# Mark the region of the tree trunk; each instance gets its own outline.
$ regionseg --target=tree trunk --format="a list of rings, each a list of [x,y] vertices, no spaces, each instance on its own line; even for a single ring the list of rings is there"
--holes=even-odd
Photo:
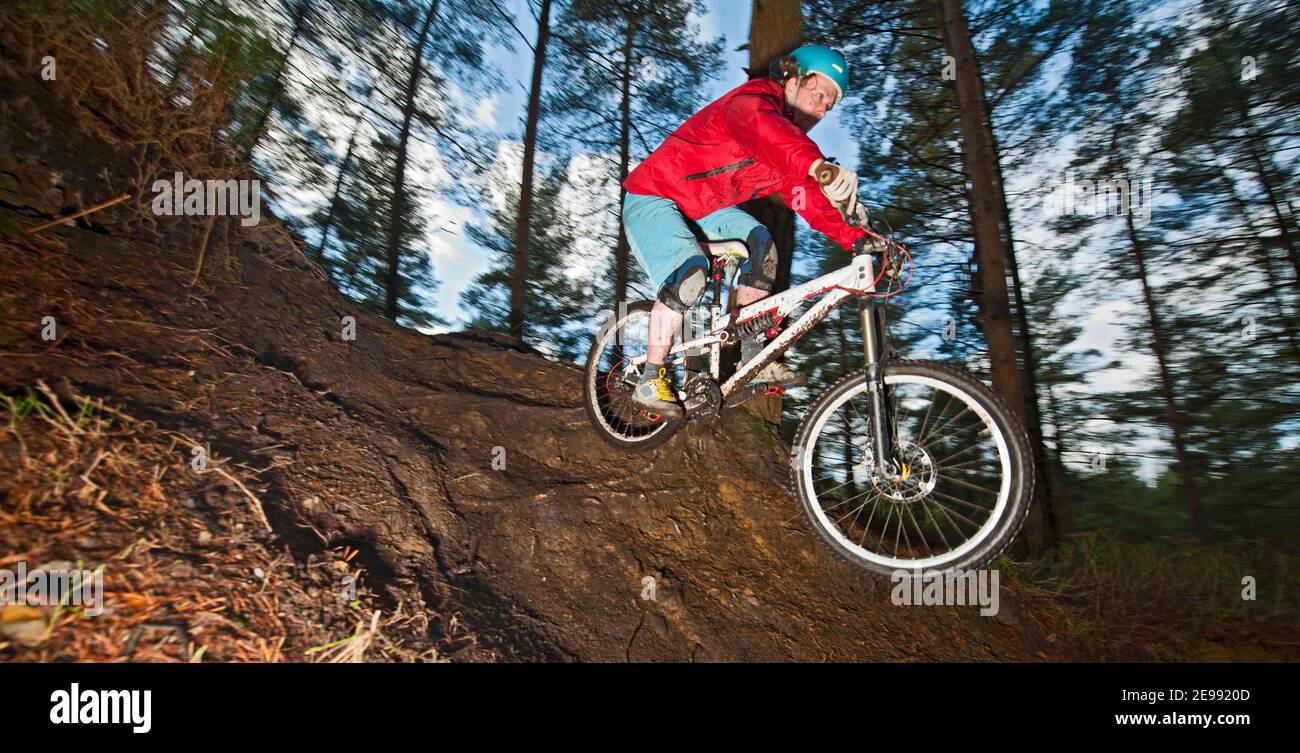
[[[1286,338],[1292,359],[1300,361],[1300,334],[1297,333],[1295,323],[1279,294],[1279,289],[1282,284],[1273,268],[1269,242],[1256,227],[1246,203],[1237,192],[1231,180],[1226,173],[1219,171],[1218,176],[1244,223],[1258,242],[1259,252],[1256,256],[1259,268],[1264,272],[1268,289]]]
[[[1295,275],[1293,286],[1300,291],[1300,257],[1297,253],[1296,244],[1291,235],[1289,224],[1284,217],[1281,210],[1280,201],[1264,161],[1251,139],[1247,139],[1247,148],[1254,163],[1259,181],[1268,199],[1268,204],[1276,222],[1282,243]]]
[[[1181,483],[1181,491],[1194,533],[1201,544],[1209,543],[1209,533],[1200,502],[1195,476],[1187,455],[1182,417],[1175,401],[1172,376],[1167,363],[1167,355],[1162,326],[1157,311],[1149,281],[1144,248],[1137,236],[1131,212],[1125,212],[1125,223],[1128,236],[1138,269],[1138,276],[1152,333],[1151,342],[1157,361],[1162,394],[1167,422],[1171,431]]]
[[[999,223],[999,203],[995,171],[995,160],[988,137],[990,127],[982,85],[960,0],[940,0],[946,48],[956,61],[956,84],[960,113],[963,165],[970,182],[971,213],[981,293],[976,301],[988,348],[994,388],[1010,405],[1022,422],[1027,423],[1023,387],[1016,361],[1015,338],[1012,331],[1008,295],[1006,260]]]
[[[770,62],[780,55],[790,52],[800,44],[802,39],[802,13],[800,0],[753,0],[748,45],[750,78],[766,77]],[[741,203],[739,207],[753,216],[769,230],[778,253],[778,263],[773,289],[774,294],[790,288],[795,238],[795,213],[783,203],[778,193],[761,198]],[[755,398],[746,404],[751,412],[770,422],[779,424],[783,403],[781,396]],[[738,348],[724,351],[724,368],[733,370],[738,354]]]
[[[403,97],[402,120],[397,147],[393,190],[387,240],[387,269],[385,315],[395,322],[398,317],[400,244],[402,214],[406,191],[405,178],[411,122],[416,108],[416,94],[421,74],[424,48],[428,38],[430,28],[438,6],[437,0],[432,0],[424,18],[417,41],[412,51],[412,61]]]
[[[1297,253],[1296,244],[1292,237],[1290,225],[1283,216],[1281,209],[1281,202],[1270,175],[1271,160],[1266,153],[1261,156],[1259,145],[1259,137],[1252,125],[1248,102],[1245,95],[1237,84],[1235,75],[1227,61],[1219,57],[1215,58],[1229,81],[1233,82],[1231,94],[1238,118],[1238,124],[1245,133],[1244,146],[1255,168],[1257,178],[1268,200],[1268,204],[1276,222],[1282,244],[1295,275],[1293,286],[1300,292],[1300,254]]]
[[[525,131],[521,186],[517,209],[516,240],[511,286],[510,334],[520,339],[524,339],[527,275],[527,252],[532,196],[535,148],[546,46],[549,36],[549,14],[552,0],[542,0]]]
[[[279,62],[276,71],[276,76],[266,103],[247,141],[245,159],[249,158],[263,135],[270,117],[284,87],[284,76],[288,61],[297,44],[311,8],[310,0],[301,0],[295,7],[292,30],[289,44]]]
[[[618,315],[619,307],[626,299],[628,257],[630,248],[622,220],[622,208],[626,190],[622,185],[628,176],[630,159],[630,140],[631,126],[630,103],[630,83],[632,72],[633,39],[635,30],[634,15],[629,13],[624,39],[620,107],[619,162],[618,180],[620,185],[619,200],[619,231],[614,263],[614,316]],[[663,281],[652,281],[654,287]]]
[[[360,129],[361,116],[359,114],[354,121],[344,159],[340,167],[333,190],[326,219],[322,226],[320,241],[314,253],[314,258],[318,261],[323,260],[323,251],[334,221],[342,188],[353,154],[357,135]]]
[[[1057,504],[1059,532],[1065,534],[1075,530],[1076,524],[1070,500],[1068,472],[1064,463],[1064,455],[1065,451],[1062,426],[1058,402],[1049,383],[1047,390],[1048,403],[1055,432],[1053,466],[1057,482],[1053,497]]]
[[[992,149],[996,193],[998,197],[999,224],[1003,232],[1003,247],[1010,277],[1015,319],[1020,351],[1022,357],[1021,368],[1024,390],[1022,397],[1026,411],[1026,425],[1034,458],[1037,478],[1035,498],[1042,534],[1042,543],[1045,549],[1055,548],[1059,535],[1059,520],[1055,496],[1048,477],[1048,461],[1042,427],[1043,420],[1040,409],[1037,381],[1038,363],[1024,299],[1015,250],[1012,226],[1000,162],[997,139],[992,127],[990,113],[988,136]]]
[[[984,87],[961,0],[939,0],[938,7],[942,24],[945,48],[956,61],[956,91],[958,102],[963,167],[969,182],[968,193],[973,230],[979,289],[975,297],[981,327],[987,345],[994,389],[1005,399],[1024,426],[1031,432],[1037,425],[1037,411],[1030,408],[1029,391],[1017,357],[1017,339],[1012,327],[1007,279],[1008,275],[1010,226],[1005,217],[1005,196],[1000,183],[998,157],[993,139],[991,118],[984,95]],[[1051,545],[1055,533],[1044,467],[1037,461],[1035,499],[1043,515],[1038,537],[1030,543],[1037,547]],[[1036,442],[1031,435],[1036,461],[1043,456],[1040,430]]]
[[[753,0],[748,45],[750,78],[766,77],[770,61],[795,49],[802,42],[802,12],[799,0]],[[781,292],[790,286],[794,246],[795,216],[793,211],[785,206],[779,195],[773,194],[762,198],[744,202],[738,206],[760,221],[771,233],[779,253],[778,268],[773,292]]]

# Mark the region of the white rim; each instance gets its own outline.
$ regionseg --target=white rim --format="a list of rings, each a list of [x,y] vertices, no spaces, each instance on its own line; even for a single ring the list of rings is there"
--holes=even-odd
[[[810,430],[806,446],[810,448],[803,456],[800,468],[801,481],[818,525],[844,547],[856,556],[873,563],[891,569],[933,569],[942,564],[961,558],[977,547],[993,533],[1004,516],[1009,498],[1011,482],[1010,453],[1004,435],[992,418],[974,398],[956,385],[920,375],[891,375],[885,377],[885,383],[891,385],[901,383],[925,385],[957,397],[989,428],[998,446],[1002,478],[997,500],[992,512],[977,532],[963,544],[941,555],[920,559],[903,559],[885,556],[864,548],[849,540],[827,516],[813,490],[812,467],[816,444],[827,421],[840,407],[855,396],[866,391],[868,385],[865,381],[848,390],[821,414]]]

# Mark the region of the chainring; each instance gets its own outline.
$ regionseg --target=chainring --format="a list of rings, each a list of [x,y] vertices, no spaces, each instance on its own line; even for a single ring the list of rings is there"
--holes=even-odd
[[[683,405],[687,418],[695,420],[710,418],[718,414],[722,404],[721,389],[715,381],[703,374],[698,374],[690,379],[686,385],[684,391],[686,396]]]

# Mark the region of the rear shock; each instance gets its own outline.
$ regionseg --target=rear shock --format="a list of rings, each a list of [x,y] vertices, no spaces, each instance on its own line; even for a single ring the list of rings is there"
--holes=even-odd
[[[731,336],[741,338],[757,334],[762,331],[770,331],[779,325],[780,320],[775,311],[770,311],[745,321],[734,324],[732,328]]]

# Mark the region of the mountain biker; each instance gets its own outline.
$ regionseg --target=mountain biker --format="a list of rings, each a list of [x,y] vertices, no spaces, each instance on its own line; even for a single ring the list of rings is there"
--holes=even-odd
[[[701,109],[667,137],[624,181],[623,224],[631,248],[658,291],[651,314],[648,359],[632,401],[669,420],[684,414],[664,364],[685,312],[697,303],[705,291],[710,265],[687,221],[692,221],[709,241],[744,240],[750,255],[740,268],[737,301],[742,307],[771,295],[778,266],[777,251],[769,230],[735,205],[776,192],[814,228],[847,249],[864,240],[865,231],[847,224],[832,202],[844,205],[851,217],[857,200],[857,177],[853,172],[826,161],[816,144],[805,134],[840,101],[848,85],[847,63],[839,51],[820,45],[804,45],[772,62],[769,77],[750,80]],[[803,375],[775,361],[754,376],[753,382],[791,384],[803,381]],[[749,362],[762,348],[759,334],[741,339],[741,364]],[[831,168],[823,184],[812,177],[823,164]]]

